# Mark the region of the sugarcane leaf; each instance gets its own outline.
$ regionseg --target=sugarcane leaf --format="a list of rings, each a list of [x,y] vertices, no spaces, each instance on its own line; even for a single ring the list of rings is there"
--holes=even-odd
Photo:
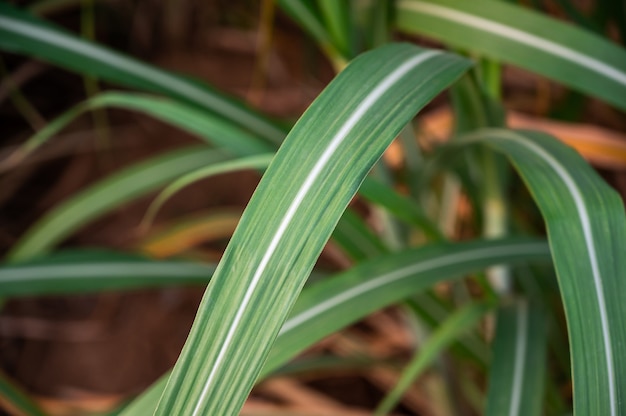
[[[22,260],[46,253],[55,245],[87,223],[112,209],[155,190],[178,177],[202,166],[224,160],[230,156],[203,146],[192,146],[154,157],[118,171],[90,186],[86,189],[73,195],[55,207],[31,226],[11,249],[7,256],[10,261]]]
[[[538,73],[569,87],[606,101],[626,111],[626,50],[594,33],[576,27],[518,5],[495,0],[400,0],[397,4],[397,27],[403,31],[428,35],[454,46],[482,54],[487,57],[517,66]]]
[[[48,22],[16,8],[6,3],[0,2],[0,49],[29,55],[48,61],[70,70],[91,75],[110,82],[168,96],[192,105],[236,123],[277,145],[281,143],[285,133],[283,129],[265,116],[203,83],[186,77],[163,70],[108,48],[83,39]]]
[[[189,336],[157,408],[155,415],[186,414],[237,414],[261,369],[272,343],[324,245],[365,175],[395,136],[418,110],[462,74],[471,64],[459,56],[421,49],[408,44],[394,44],[365,54],[356,59],[335,79],[309,108],[290,133],[268,169],[246,209],[208,288]]]
[[[626,412],[626,355],[623,348],[626,343],[626,307],[621,296],[626,292],[626,218],[622,200],[575,151],[547,134],[537,132],[485,129],[476,132],[459,141],[465,143],[480,141],[485,142],[507,155],[528,187],[545,220],[569,330],[574,390],[574,409],[577,414],[599,414],[615,416]]]
[[[337,275],[306,287],[301,294],[280,331],[259,378],[262,379],[270,375],[302,351],[316,342],[375,311],[425,291],[437,283],[458,279],[469,273],[497,264],[514,264],[550,260],[550,253],[545,241],[530,239],[503,239],[487,241],[476,241],[464,243],[436,243],[395,253],[382,254]],[[156,406],[156,402],[166,383],[166,376],[154,384],[126,408],[122,415],[129,416],[151,414]]]
[[[519,300],[514,303],[502,307],[498,310],[495,337],[493,344],[493,359],[491,367],[485,414],[489,416],[501,416],[542,415],[542,409],[546,372],[547,333],[546,316],[540,305],[526,300]]]
[[[0,267],[0,292],[3,297],[47,295],[53,293],[66,294],[92,292],[173,285],[206,284],[215,269],[214,265],[185,261],[158,261],[136,255],[100,250],[73,250],[71,251],[61,251],[20,263],[8,264]]]

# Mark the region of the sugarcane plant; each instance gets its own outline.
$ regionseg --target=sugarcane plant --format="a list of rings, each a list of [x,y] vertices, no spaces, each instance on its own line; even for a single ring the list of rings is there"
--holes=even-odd
[[[109,107],[141,112],[199,136],[206,143],[167,153],[119,171],[62,202],[36,221],[9,251],[0,270],[0,291],[3,297],[210,282],[182,352],[173,370],[118,413],[125,415],[237,415],[256,382],[266,379],[315,342],[384,307],[402,303],[405,312],[430,330],[400,374],[398,383],[378,406],[377,415],[391,412],[406,390],[448,347],[481,369],[489,381],[476,412],[492,415],[562,414],[572,409],[578,415],[626,415],[626,307],[621,299],[626,292],[626,222],[622,199],[575,150],[544,132],[507,128],[502,97],[502,64],[515,65],[607,103],[623,114],[626,109],[626,50],[589,28],[606,25],[612,14],[582,19],[578,27],[522,6],[494,0],[407,0],[384,2],[279,0],[276,4],[317,43],[339,73],[290,129],[205,84],[139,61],[65,31],[27,11],[0,3],[0,47],[133,89],[138,92],[111,91],[93,96],[44,126],[0,164],[1,171],[9,173],[81,113]],[[217,266],[178,260],[161,260],[110,252],[84,256],[54,247],[89,221],[126,202],[171,184],[157,199],[143,224],[148,227],[159,206],[184,186],[200,178],[244,168],[265,172]],[[456,123],[450,138],[430,151],[421,150],[415,139],[415,114],[447,89]],[[459,183],[472,205],[472,238],[459,242],[435,219],[444,207],[440,193]],[[352,267],[307,284],[319,255],[330,239],[350,260]],[[549,300],[555,275],[565,313],[570,357],[564,369],[552,370],[547,363],[559,341],[559,307]],[[512,190],[524,189],[536,204],[545,223],[545,232],[516,218]],[[1,393],[24,414],[46,414],[13,383],[0,378]],[[356,194],[375,207],[384,230],[375,232],[347,206]],[[402,192],[381,156],[396,138],[404,153]],[[448,47],[448,51],[391,41],[393,31],[429,37]],[[477,294],[442,300],[432,287],[442,284],[452,287],[478,286]],[[559,394],[552,372],[570,373],[573,386],[573,404]],[[444,315],[429,316],[425,300],[445,303]],[[615,26],[624,34],[624,20],[616,18]],[[496,322],[490,331],[478,323]],[[471,336],[479,352],[466,341]]]

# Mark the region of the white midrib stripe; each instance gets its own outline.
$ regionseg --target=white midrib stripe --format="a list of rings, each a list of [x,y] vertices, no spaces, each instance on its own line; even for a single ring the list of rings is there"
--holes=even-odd
[[[215,361],[192,414],[194,416],[199,412],[210,386],[213,382],[217,371],[220,367],[242,317],[263,274],[278,245],[305,197],[337,149],[357,123],[374,104],[381,98],[383,94],[410,71],[432,57],[442,53],[439,51],[427,51],[409,59],[384,78],[366,97],[334,136],[318,160],[302,185],[281,221],[278,228],[256,270],[240,304],[232,323]]]
[[[528,340],[528,303],[525,301],[521,301],[516,308],[517,324],[514,363],[514,369],[511,392],[511,398],[508,416],[519,416],[520,406],[523,384],[523,376],[526,358],[526,352]]]
[[[467,13],[442,6],[418,1],[403,1],[399,7],[449,20],[463,26],[469,26],[484,32],[489,32],[520,42],[536,49],[545,51],[580,65],[614,80],[626,87],[626,73],[614,67],[575,50],[515,28]]]
[[[341,304],[378,288],[415,275],[419,273],[425,273],[438,268],[481,258],[500,257],[504,260],[507,256],[543,252],[545,251],[545,245],[527,244],[518,244],[513,246],[483,248],[471,250],[458,254],[446,254],[436,258],[410,265],[398,270],[385,274],[353,287],[314,306],[287,320],[280,331],[280,336],[284,334]]]
[[[585,242],[589,255],[597,301],[601,319],[601,325],[603,340],[605,348],[605,359],[606,361],[609,386],[609,395],[611,412],[611,416],[617,416],[617,405],[614,368],[614,363],[608,319],[608,314],[600,271],[594,242],[591,228],[590,217],[581,192],[578,188],[574,180],[560,163],[554,157],[539,146],[523,137],[510,132],[498,132],[498,134],[493,136],[496,139],[508,139],[528,148],[546,161],[564,182],[571,194],[579,214]]]
[[[223,109],[222,114],[233,114],[241,120],[243,124],[257,128],[274,138],[284,138],[284,133],[272,126],[259,120],[236,106],[216,95],[209,95],[197,87],[181,80],[174,76],[155,70],[149,65],[128,59],[122,59],[115,53],[105,50],[95,50],[88,44],[75,39],[67,35],[47,29],[43,29],[29,22],[24,22],[8,17],[0,16],[0,28],[4,27],[25,37],[70,50],[76,53],[101,62],[106,62],[111,65],[122,69],[134,75],[148,80],[158,85],[168,85],[179,94],[213,109],[218,108]]]

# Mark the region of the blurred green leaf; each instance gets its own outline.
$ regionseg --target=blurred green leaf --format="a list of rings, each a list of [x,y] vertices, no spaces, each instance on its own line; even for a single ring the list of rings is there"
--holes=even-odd
[[[426,34],[456,47],[483,54],[489,58],[518,66],[545,76],[573,88],[604,100],[626,111],[626,51],[610,41],[592,33],[517,5],[495,0],[400,0],[397,4],[397,25],[400,30],[413,33]]]
[[[94,76],[103,80],[147,91],[159,93],[177,99],[234,122],[277,145],[281,143],[285,135],[284,130],[265,116],[203,83],[163,70],[107,48],[85,40],[6,3],[0,2],[0,49],[37,57],[73,71]]]
[[[385,415],[393,409],[410,386],[422,373],[441,353],[446,348],[458,338],[465,333],[470,331],[473,327],[492,307],[489,303],[472,303],[453,312],[430,336],[424,344],[418,347],[418,350],[411,361],[404,370],[398,382],[379,405],[374,414],[377,415]]]
[[[2,396],[2,409],[12,412],[11,415],[16,413],[31,416],[46,416],[46,414],[34,401],[30,399],[26,393],[4,374],[0,372],[0,396]]]
[[[29,296],[59,293],[63,294],[162,286],[169,285],[204,284],[208,282],[215,268],[214,266],[191,262],[175,261],[158,261],[139,256],[108,251],[91,251],[78,250],[74,251],[62,251],[21,263],[0,266],[0,292],[3,297],[28,295]]]
[[[485,414],[489,416],[535,416],[543,415],[542,408],[546,373],[547,327],[546,316],[538,304],[525,301],[517,301],[516,303],[503,307],[498,311],[495,335],[493,343],[493,361],[491,365],[487,403]]]
[[[228,157],[224,153],[201,146],[193,146],[160,155],[118,171],[70,197],[55,207],[30,227],[27,231],[11,249],[7,256],[10,261],[22,260],[45,253],[82,226],[113,208],[154,191],[179,176],[211,163],[224,160]]]

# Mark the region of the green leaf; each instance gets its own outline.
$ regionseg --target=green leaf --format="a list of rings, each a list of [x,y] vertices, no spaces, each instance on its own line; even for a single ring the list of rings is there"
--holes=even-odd
[[[461,143],[484,141],[508,156],[529,188],[545,219],[567,320],[572,358],[575,413],[583,415],[617,415],[626,413],[626,355],[623,350],[626,343],[626,304],[622,301],[626,288],[626,218],[622,200],[574,150],[545,134],[535,132],[486,129],[460,140]]]
[[[193,146],[157,156],[127,168],[120,170],[92,185],[85,190],[74,195],[57,206],[37,221],[20,239],[12,248],[6,258],[12,261],[22,260],[45,253],[58,243],[85,224],[115,207],[149,193],[179,176],[205,165],[226,159],[226,154],[201,146]]]
[[[176,193],[185,187],[197,181],[221,174],[247,169],[264,169],[269,165],[275,154],[271,153],[246,157],[234,160],[217,163],[197,169],[182,176],[170,184],[159,193],[148,209],[142,223],[142,227],[147,227],[151,223],[161,207]]]
[[[0,372],[0,394],[2,397],[3,404],[2,408],[6,410],[10,410],[16,414],[32,416],[45,416],[46,414],[36,403],[29,398],[26,392],[25,392],[4,374]]]
[[[324,24],[318,8],[310,1],[306,0],[276,0],[281,9],[300,25],[317,43],[332,63],[338,72],[347,64],[346,58],[337,48],[330,33]]]
[[[486,416],[538,416],[542,414],[542,398],[544,394],[544,383],[546,375],[547,329],[546,316],[537,304],[524,301],[517,301],[516,303],[503,307],[498,311],[495,338],[493,344],[493,359],[489,381],[486,412]]]
[[[404,221],[409,225],[413,225],[422,230],[428,237],[436,240],[443,239],[442,233],[432,221],[428,218],[419,205],[410,199],[396,192],[389,187],[379,182],[372,178],[368,178],[362,185],[359,190],[359,194],[366,199],[383,207],[396,217]]]
[[[6,3],[0,3],[0,48],[6,50],[40,58],[70,70],[95,76],[100,79],[146,91],[159,93],[182,101],[241,125],[276,144],[280,144],[285,134],[283,130],[266,117],[225,95],[200,82],[162,70],[110,49],[82,39],[43,20],[37,18]]]
[[[118,92],[107,92],[96,96],[76,106],[60,115],[32,136],[5,161],[0,164],[0,170],[10,168],[21,162],[24,158],[53,137],[81,114],[91,110],[110,107],[126,109],[140,112],[177,127],[207,141],[236,155],[250,155],[266,152],[273,151],[274,147],[225,119],[199,110],[191,106],[160,97]]]
[[[364,262],[341,274],[306,288],[302,293],[284,325],[267,361],[262,374],[267,374],[315,342],[375,311],[424,291],[435,284],[445,280],[457,279],[467,274],[495,264],[548,259],[550,254],[542,241],[522,239],[509,239],[507,240],[479,241],[468,243],[439,243],[380,256]]]
[[[550,256],[547,244],[543,241],[528,239],[507,239],[505,240],[477,241],[465,243],[438,243],[380,256],[359,264],[351,269],[309,286],[303,290],[281,330],[261,373],[261,379],[269,375],[314,343],[375,311],[403,300],[413,295],[423,292],[437,283],[460,278],[467,274],[497,264],[549,260]],[[151,414],[156,406],[157,391],[162,391],[166,383],[163,379],[153,385],[130,405],[122,415],[126,416]]]
[[[379,405],[374,414],[377,415],[384,415],[391,411],[395,406],[409,387],[438,356],[446,348],[459,337],[469,331],[492,307],[489,303],[472,303],[456,311],[437,328],[424,344],[421,346],[403,372],[398,382]]]
[[[515,65],[540,74],[573,88],[604,100],[626,111],[626,50],[592,33],[517,5],[495,0],[400,0],[398,4],[397,21],[398,28],[404,31],[428,35],[454,46],[483,54],[490,58]]]
[[[202,284],[207,283],[215,268],[214,266],[191,262],[175,261],[156,261],[139,256],[107,251],[84,251],[63,251],[28,261],[0,267],[0,291],[3,297],[29,295],[44,295],[52,293],[61,293],[65,294],[148,287],[155,287],[167,285]]]
[[[363,55],[353,61],[324,91],[296,124],[265,174],[241,219],[203,300],[190,334],[157,409],[156,415],[185,414],[236,414],[250,391],[282,323],[337,222],[368,171],[397,134],[417,111],[463,73],[471,63],[460,57],[435,51],[427,51],[407,44],[388,46]]]
[[[353,30],[352,19],[349,1],[322,0],[318,0],[319,7],[325,20],[326,26],[336,48],[345,58],[350,59],[354,57],[352,36]]]

